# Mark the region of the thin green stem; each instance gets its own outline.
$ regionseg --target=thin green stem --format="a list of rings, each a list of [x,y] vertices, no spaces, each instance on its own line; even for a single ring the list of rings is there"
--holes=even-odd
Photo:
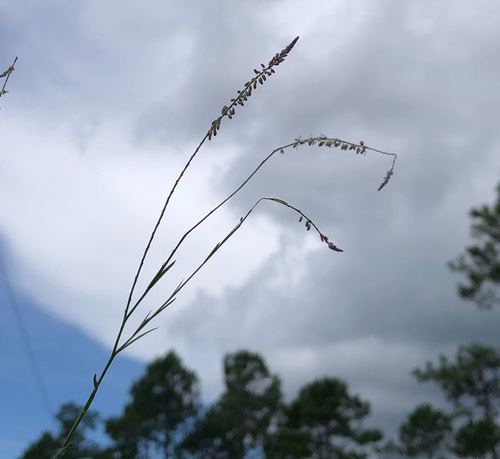
[[[283,62],[298,40],[297,36],[289,45],[271,59],[267,66],[262,65],[261,71],[255,71],[256,75],[247,82],[236,98],[231,100],[229,107],[224,106],[222,113],[212,124],[184,166],[169,192],[143,252],[129,292],[121,323],[109,358],[98,379],[94,378],[94,387],[85,404],[71,428],[61,448],[56,457],[61,458],[70,443],[72,436],[90,407],[103,379],[116,356],[136,339],[131,340],[135,334],[125,342],[126,346],[119,344],[128,320],[146,295],[149,289],[144,292],[130,311],[130,308],[135,289],[147,256],[171,199],[179,183],[206,140],[216,136],[223,118],[227,117],[231,119],[235,112],[235,105],[243,106],[252,93],[252,87],[256,89],[257,83],[262,84],[274,71],[274,67]],[[153,317],[170,304],[167,300],[156,312]],[[4,83],[3,90],[18,58],[16,58]],[[147,319],[147,323],[153,318]]]
[[[67,435],[65,440],[58,453],[57,452],[53,459],[58,459],[62,458],[66,451],[71,445],[71,439],[83,418],[91,406],[96,395],[100,385],[104,378],[118,352],[113,351],[107,361],[98,379],[94,379],[94,384],[93,389],[90,394],[86,402],[72,426]]]
[[[13,62],[9,68],[0,75],[1,78],[5,77],[5,79],[1,89],[0,90],[0,97],[7,93],[6,86],[11,75],[15,69],[15,65],[18,59],[17,55],[13,61]]]
[[[261,71],[255,71],[256,75],[252,79],[245,83],[244,91],[239,91],[239,95],[234,99],[233,98],[228,106],[224,106],[221,114],[217,119],[213,121],[211,126],[190,157],[176,180],[168,195],[143,253],[129,293],[124,316],[127,317],[133,294],[136,286],[146,258],[159,227],[162,221],[170,200],[183,176],[207,139],[209,140],[216,135],[222,120],[226,117],[232,118],[234,111],[235,105],[244,105],[244,102],[251,96],[252,86],[256,88],[258,81],[261,85],[263,77],[265,81],[265,75],[270,76],[270,72],[274,72],[274,67],[281,63],[292,49],[296,43],[299,37],[296,37],[288,46],[278,53],[272,58],[267,66],[262,66]]]
[[[392,153],[366,146],[362,143],[354,143],[332,138],[327,138],[323,136],[313,137],[307,139],[297,139],[294,141],[276,148],[269,153],[257,166],[241,184],[229,195],[217,205],[208,212],[196,223],[183,234],[165,261],[163,262],[162,267],[168,265],[177,251],[188,236],[210,217],[214,213],[238,193],[258,172],[275,154],[279,152],[283,153],[287,149],[296,147],[301,144],[306,143],[312,140],[317,143],[326,140],[333,142],[339,142],[338,146],[345,145],[349,147],[372,151],[384,155],[393,156],[393,160],[388,174],[392,175],[397,155]],[[130,311],[130,315],[135,311],[145,297],[149,290],[146,289]],[[386,183],[384,178],[384,185]]]

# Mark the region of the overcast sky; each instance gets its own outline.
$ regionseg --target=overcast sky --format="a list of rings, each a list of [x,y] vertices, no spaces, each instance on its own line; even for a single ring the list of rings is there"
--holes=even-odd
[[[368,151],[365,157],[338,150],[303,147],[273,158],[249,186],[208,221],[178,252],[176,267],[139,312],[139,318],[175,288],[260,196],[277,196],[304,210],[345,253],[331,252],[287,210],[267,203],[258,208],[236,235],[157,321],[159,329],[129,349],[128,356],[145,361],[174,347],[201,376],[205,399],[212,400],[221,389],[220,361],[223,353],[243,348],[263,353],[272,370],[281,375],[288,398],[312,378],[328,375],[345,378],[353,390],[372,402],[373,422],[392,431],[407,410],[436,395],[413,381],[409,370],[473,340],[500,346],[498,312],[481,312],[456,297],[456,277],[445,265],[469,243],[469,208],[493,200],[500,169],[498,122],[499,93],[500,5],[494,1],[320,1],[305,3],[300,1],[136,2],[0,0],[0,65],[6,68],[16,54],[20,59],[8,86],[10,93],[0,100],[0,233],[9,255],[8,269],[16,291],[32,298],[46,313],[79,328],[103,346],[111,346],[120,321],[126,295],[146,240],[173,180],[222,108],[258,67],[300,34],[294,51],[231,121],[225,121],[219,135],[202,149],[178,189],[144,270],[143,285],[183,232],[236,187],[270,150],[295,138],[323,134],[398,153],[395,174],[386,189],[376,192],[391,159]]]

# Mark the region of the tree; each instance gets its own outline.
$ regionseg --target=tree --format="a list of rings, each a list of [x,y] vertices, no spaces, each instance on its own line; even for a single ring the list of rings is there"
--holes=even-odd
[[[490,457],[497,458],[499,455],[498,451],[500,443],[500,427],[490,420],[486,420],[474,421],[470,420],[457,431],[456,438],[456,442],[454,450],[460,457],[483,457],[490,454]]]
[[[282,402],[280,379],[272,374],[261,356],[247,351],[241,351],[224,356],[225,390],[216,403],[204,410],[200,409],[199,386],[197,374],[185,368],[174,351],[152,362],[146,369],[145,374],[131,386],[130,398],[121,415],[106,421],[106,431],[113,441],[112,446],[101,448],[87,438],[87,431],[95,428],[99,419],[97,413],[89,412],[73,436],[74,442],[64,455],[71,459],[144,459],[152,457],[202,459],[242,459],[251,453],[270,459],[324,458],[359,459],[367,457],[368,446],[383,438],[379,430],[363,428],[362,421],[370,412],[369,403],[349,393],[346,383],[338,379],[328,378],[317,380],[303,387],[296,399],[287,405]],[[26,450],[21,459],[53,459],[75,416],[81,410],[77,405],[65,404],[58,414],[59,429],[56,435],[46,432]]]
[[[198,413],[200,402],[200,394],[198,378],[194,372],[185,368],[177,355],[171,351],[164,357],[153,361],[147,368],[143,377],[133,384],[130,392],[132,400],[126,406],[123,413],[120,417],[109,419],[106,423],[106,430],[115,442],[115,448],[118,458],[126,458],[149,457],[149,449],[154,448],[166,458],[171,457],[175,449],[176,437],[187,421]]]
[[[57,450],[60,443],[59,442],[56,437],[52,436],[49,432],[44,432],[39,439],[32,443],[26,450],[20,459],[50,459],[54,454]]]
[[[183,453],[195,458],[242,459],[248,451],[262,446],[271,423],[278,409],[281,399],[281,393],[280,382],[276,376],[271,375],[264,361],[259,355],[245,351],[241,351],[226,356],[224,360],[225,391],[217,402],[207,410],[206,414],[198,419],[193,430],[180,446]]]
[[[479,456],[496,458],[500,457],[500,431],[497,421],[500,410],[500,353],[494,348],[479,344],[474,344],[467,346],[461,346],[458,351],[455,360],[451,361],[442,355],[438,366],[427,361],[425,369],[415,369],[414,374],[421,381],[433,381],[439,385],[453,406],[452,414],[455,422],[459,424],[454,435],[454,444],[451,449],[457,454],[466,457],[475,457]]]
[[[21,459],[52,459],[58,450],[61,443],[72,424],[76,415],[80,412],[81,408],[75,404],[71,403],[66,403],[61,406],[56,416],[58,423],[58,432],[54,435],[48,432],[44,432],[39,439],[32,443],[26,450],[21,457]],[[93,411],[89,411],[77,430],[74,435],[72,443],[65,453],[67,459],[79,459],[104,457],[103,452],[96,443],[87,439],[86,436],[87,432],[96,428],[99,419],[97,413]]]
[[[466,281],[458,285],[459,295],[464,299],[473,301],[481,308],[490,308],[494,305],[500,304],[500,297],[498,292],[500,284],[500,182],[496,188],[497,195],[495,203],[490,206],[484,205],[479,208],[473,208],[470,212],[470,216],[473,222],[471,226],[472,236],[478,243],[467,247],[464,254],[460,255],[456,260],[449,263],[450,269],[465,274]]]
[[[412,412],[408,416],[405,422],[400,426],[399,433],[399,438],[401,445],[400,449],[403,454],[413,457],[419,455],[423,455],[429,458],[433,458],[445,448],[445,441],[450,434],[452,429],[450,417],[442,412],[433,408],[430,404],[421,404]]]
[[[306,458],[311,456],[310,440],[308,434],[297,429],[291,428],[284,424],[275,432],[267,437],[265,444],[265,453],[267,459],[275,459],[279,458],[284,459],[293,459]]]
[[[265,450],[268,458],[299,458],[310,457],[319,459],[323,458],[354,459],[367,457],[366,446],[381,439],[383,434],[377,429],[365,429],[361,427],[361,422],[370,412],[369,403],[360,399],[358,396],[349,394],[347,386],[343,381],[335,378],[324,378],[315,381],[303,387],[295,400],[288,406],[284,408],[284,417],[275,434],[269,437]]]

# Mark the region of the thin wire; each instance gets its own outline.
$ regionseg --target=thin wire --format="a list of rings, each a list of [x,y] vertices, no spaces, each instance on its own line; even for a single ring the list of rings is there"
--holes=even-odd
[[[38,363],[25,322],[23,318],[19,304],[17,301],[6,270],[3,259],[3,257],[0,253],[0,270],[3,278],[7,300],[11,305],[22,340],[31,366],[36,383],[39,389],[45,406],[51,418],[54,418],[54,414],[47,389],[42,374],[39,363]]]

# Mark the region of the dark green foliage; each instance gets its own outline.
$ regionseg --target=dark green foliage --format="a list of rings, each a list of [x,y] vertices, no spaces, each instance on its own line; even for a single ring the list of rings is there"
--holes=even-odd
[[[261,356],[245,351],[227,355],[224,360],[224,369],[226,389],[216,404],[209,408],[205,415],[196,422],[193,430],[180,446],[184,453],[190,453],[196,458],[238,459],[243,457],[248,450],[262,445],[270,424],[278,409],[281,399],[280,382],[276,376],[271,375]]]
[[[457,353],[455,361],[450,361],[446,356],[440,356],[439,366],[434,366],[431,362],[427,363],[425,369],[418,369],[413,372],[419,381],[433,381],[438,384],[455,407],[455,414],[488,419],[494,419],[498,414],[500,407],[500,354],[493,348],[480,344],[473,344],[468,346],[461,346]]]
[[[58,431],[56,435],[46,432],[43,433],[38,440],[31,444],[21,457],[21,459],[51,459],[55,455],[64,439],[67,432],[81,409],[82,408],[72,403],[65,403],[59,410],[56,416],[58,423]],[[72,443],[65,454],[65,458],[72,459],[97,458],[102,457],[103,451],[94,443],[86,438],[86,434],[89,430],[93,430],[97,427],[98,416],[95,412],[89,411],[76,432],[73,437]]]
[[[133,385],[130,392],[132,401],[126,405],[122,416],[106,421],[106,431],[114,441],[118,458],[127,458],[148,457],[151,450],[160,451],[164,457],[170,457],[175,447],[175,436],[186,421],[198,413],[199,405],[199,383],[196,374],[183,366],[178,356],[173,352],[169,352],[165,357],[155,360],[147,367],[145,375]]]
[[[343,381],[333,378],[324,378],[313,382],[305,386],[300,392],[298,396],[289,406],[284,408],[284,418],[280,424],[276,433],[270,436],[266,443],[265,450],[268,458],[301,458],[305,457],[320,458],[362,458],[367,457],[366,450],[361,446],[379,441],[382,437],[381,431],[373,429],[365,429],[361,428],[361,422],[370,412],[369,403],[362,400],[357,396],[349,394],[347,386]]]
[[[126,407],[121,417],[109,419],[106,423],[106,431],[113,440],[114,444],[113,449],[116,453],[117,457],[121,459],[131,459],[135,458],[146,457],[148,448],[147,441],[143,439],[149,434],[141,429],[139,419],[136,423],[134,412]],[[138,452],[143,452],[144,456]]]
[[[491,453],[491,457],[497,458],[499,455],[497,451],[500,444],[500,427],[492,421],[484,420],[479,421],[470,421],[458,430],[456,437],[456,443],[454,447],[455,453],[462,457],[484,457]]]
[[[64,455],[71,459],[146,459],[152,457],[198,459],[242,459],[249,454],[265,454],[266,459],[365,459],[370,447],[383,437],[379,430],[362,428],[362,422],[370,410],[367,402],[349,393],[347,385],[339,379],[326,378],[315,381],[303,387],[294,401],[288,405],[283,404],[279,379],[270,372],[261,356],[245,351],[226,355],[224,362],[225,391],[213,405],[200,414],[198,378],[195,373],[185,368],[175,353],[171,352],[163,358],[153,361],[147,368],[144,376],[134,383],[130,391],[131,400],[125,407],[122,415],[106,421],[106,430],[114,444],[102,450],[86,438],[86,430],[94,429],[98,420],[97,415],[89,411],[73,436],[74,442]],[[57,434],[44,433],[25,453],[22,459],[52,459],[80,410],[77,406],[69,404],[62,407],[58,417],[60,428]]]
[[[311,457],[310,439],[308,434],[293,428],[289,428],[285,426],[281,426],[277,432],[268,436],[266,440],[265,447],[266,459],[296,459]]]
[[[406,420],[401,426],[399,430],[399,436],[402,452],[411,457],[421,455],[432,458],[443,449],[445,445],[445,441],[451,432],[451,418],[447,415],[427,404],[421,404],[413,412],[409,414]]]
[[[463,283],[459,283],[458,292],[462,298],[476,302],[480,308],[487,308],[500,303],[500,297],[498,292],[500,284],[500,184],[498,184],[496,202],[491,206],[484,205],[479,208],[473,208],[470,212],[470,216],[473,222],[471,226],[473,239],[477,240],[477,244],[467,247],[464,254],[460,255],[457,259],[449,264],[452,270],[465,274],[467,280]]]
[[[52,434],[46,432],[41,435],[39,439],[29,446],[21,457],[23,459],[50,459],[54,454],[58,450],[60,443],[58,439],[52,436]]]
[[[378,454],[377,453],[377,457],[381,459],[400,459],[404,457],[403,452],[403,447],[398,443],[392,440],[389,440],[384,444],[375,448],[375,450]]]
[[[439,365],[435,366],[428,361],[424,370],[418,369],[413,373],[421,381],[433,381],[439,385],[453,406],[452,414],[456,425],[454,436],[454,444],[451,449],[460,456],[467,457],[487,457],[496,458],[500,457],[500,428],[497,423],[500,410],[500,355],[496,349],[478,343],[460,347],[453,362],[441,355]]]

